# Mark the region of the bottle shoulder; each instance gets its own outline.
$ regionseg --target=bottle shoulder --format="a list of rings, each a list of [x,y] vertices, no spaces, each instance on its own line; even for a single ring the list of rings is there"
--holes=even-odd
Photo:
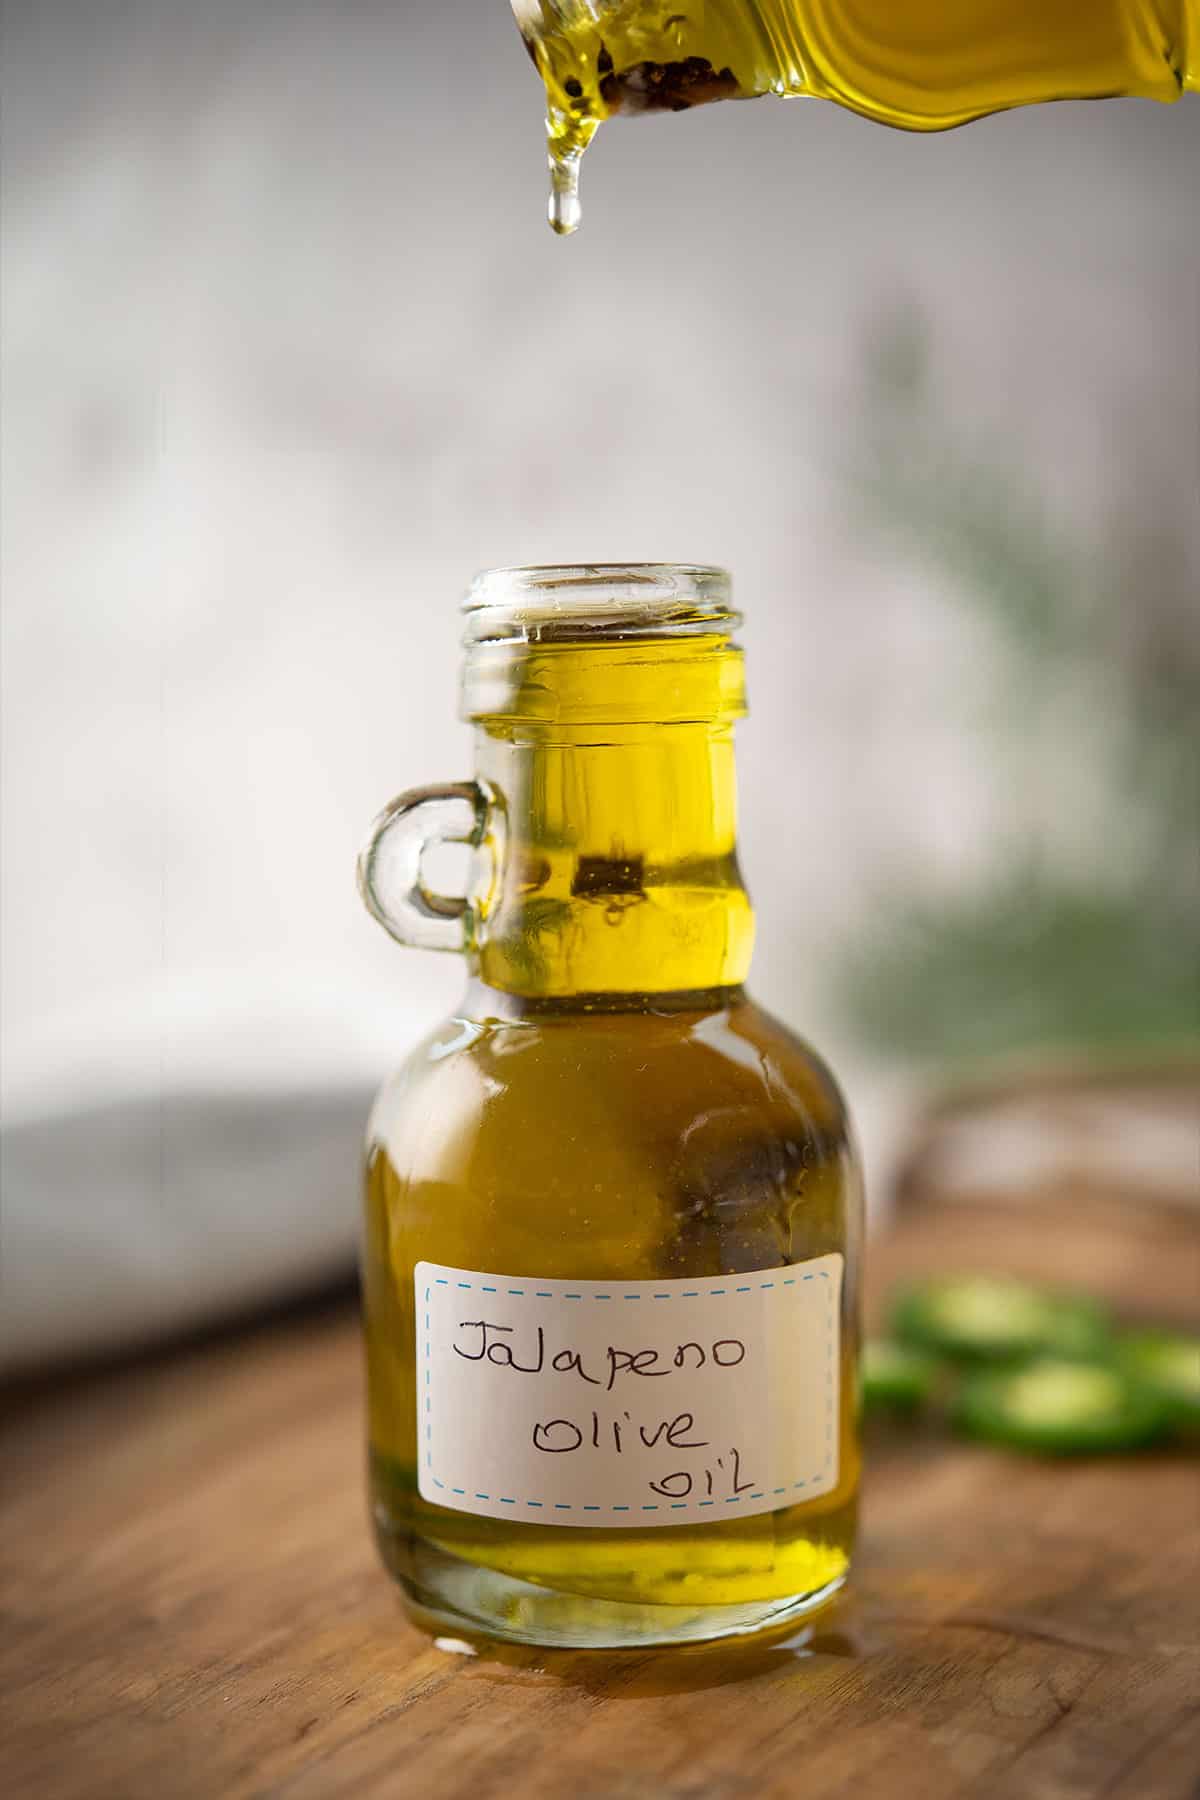
[[[841,1098],[823,1063],[803,1042],[751,1001],[741,998],[706,1010],[579,1012],[518,1021],[459,1016],[434,1030],[383,1089],[372,1123],[367,1166],[373,1216],[386,1217],[391,1252],[465,1268],[551,1275],[680,1274],[766,1269],[836,1251],[854,1259],[862,1190]]]
[[[636,1135],[651,1127],[659,1141],[688,1140],[722,1120],[724,1134],[806,1140],[827,1154],[845,1143],[848,1131],[845,1105],[835,1079],[817,1051],[757,1003],[743,995],[729,1004],[698,1010],[559,1011],[553,1015],[499,1019],[458,1012],[430,1031],[383,1086],[372,1115],[370,1139],[390,1146],[410,1134],[535,1132],[541,1140],[562,1138],[578,1145],[587,1131]]]
[[[753,1046],[763,1059],[762,1065],[765,1079],[784,1083],[793,1091],[802,1106],[829,1129],[846,1129],[847,1106],[839,1083],[826,1059],[809,1041],[755,1001],[748,997],[730,1021],[730,1032]]]

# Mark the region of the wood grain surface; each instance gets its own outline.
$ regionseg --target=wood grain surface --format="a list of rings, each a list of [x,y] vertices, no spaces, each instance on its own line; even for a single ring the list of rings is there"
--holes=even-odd
[[[1057,1466],[949,1442],[933,1431],[871,1445],[862,1548],[851,1596],[817,1624],[810,1642],[616,1655],[518,1652],[479,1657],[440,1649],[407,1624],[367,1536],[362,1482],[362,1401],[357,1323],[343,1306],[168,1356],[11,1397],[4,1422],[0,1598],[0,1781],[7,1796],[45,1800],[279,1796],[292,1800],[385,1796],[720,1800],[737,1796],[900,1800],[983,1795],[1025,1800],[1184,1800],[1200,1771],[1200,1475],[1180,1453]],[[1178,1312],[1195,1241],[1137,1242],[1122,1275],[1108,1230],[1106,1271],[1139,1313]],[[981,1223],[911,1216],[873,1257],[877,1292],[895,1271],[959,1263]],[[991,1262],[1052,1262],[1036,1212],[984,1228]]]

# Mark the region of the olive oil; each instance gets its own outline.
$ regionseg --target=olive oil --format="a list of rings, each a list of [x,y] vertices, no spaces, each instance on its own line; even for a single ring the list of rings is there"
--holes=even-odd
[[[382,1090],[369,1128],[364,1269],[373,1512],[381,1550],[417,1617],[435,1627],[544,1643],[607,1645],[686,1641],[754,1630],[802,1614],[838,1588],[850,1564],[859,1469],[855,1372],[861,1196],[845,1106],[815,1054],[745,995],[754,921],[737,862],[732,724],[743,710],[742,659],[717,571],[645,568],[531,571],[493,577],[470,614],[463,708],[477,728],[477,784],[397,801],[377,830],[363,863],[368,903],[396,935],[464,949],[471,973],[463,1003]],[[465,906],[426,891],[403,841],[433,834],[470,839],[476,858]],[[390,832],[400,833],[400,892],[389,892],[382,868]]]
[[[578,160],[602,121],[617,114],[684,109],[713,100],[774,95],[828,98],[881,123],[913,130],[939,130],[1023,103],[1131,94],[1171,101],[1200,82],[1200,9],[1194,0],[991,0],[971,6],[948,6],[939,0],[708,0],[513,0],[514,13],[546,88],[552,226],[565,234],[578,225]]]

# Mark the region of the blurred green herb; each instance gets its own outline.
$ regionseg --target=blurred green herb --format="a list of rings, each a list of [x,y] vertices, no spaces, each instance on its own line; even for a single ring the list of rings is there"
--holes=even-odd
[[[900,889],[890,880],[873,925],[852,945],[835,977],[843,1010],[865,1040],[886,1050],[943,1061],[1042,1046],[1127,1049],[1200,1039],[1200,847],[1200,772],[1195,728],[1200,712],[1200,609],[1179,507],[1149,476],[1113,510],[1103,542],[1082,546],[1051,512],[1020,459],[958,440],[937,405],[928,328],[918,312],[892,314],[868,346],[862,427],[848,485],[856,520],[941,576],[957,602],[974,610],[995,646],[988,673],[993,699],[983,720],[997,777],[1054,792],[1069,771],[1053,761],[1085,758],[1097,816],[1092,851],[1081,864],[1072,828],[1060,835],[1031,823],[999,842],[993,865],[968,889],[911,874]]]

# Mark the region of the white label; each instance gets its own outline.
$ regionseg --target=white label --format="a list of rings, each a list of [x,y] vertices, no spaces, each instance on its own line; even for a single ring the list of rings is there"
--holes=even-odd
[[[839,1322],[843,1257],[834,1253],[789,1267],[711,1278],[609,1283],[500,1276],[421,1262],[415,1270],[420,1493],[438,1505],[486,1516],[586,1527],[676,1525],[777,1509],[828,1492],[838,1480]]]

